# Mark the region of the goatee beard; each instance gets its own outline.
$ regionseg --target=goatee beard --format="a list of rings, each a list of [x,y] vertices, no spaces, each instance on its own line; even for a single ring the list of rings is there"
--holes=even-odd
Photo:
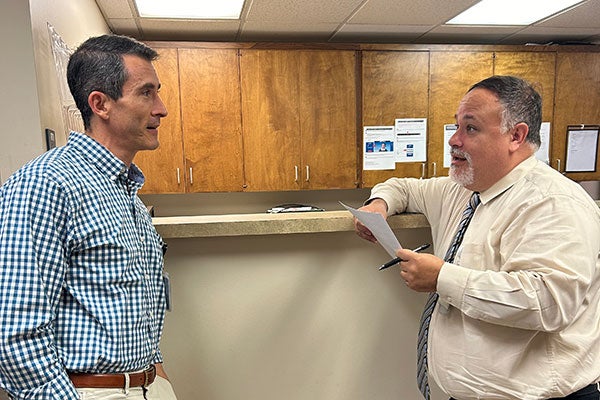
[[[451,149],[451,155],[460,158],[464,158],[467,162],[468,167],[464,170],[460,170],[452,164],[450,167],[449,175],[452,180],[464,187],[473,184],[474,180],[474,171],[472,167],[470,154],[457,149]]]

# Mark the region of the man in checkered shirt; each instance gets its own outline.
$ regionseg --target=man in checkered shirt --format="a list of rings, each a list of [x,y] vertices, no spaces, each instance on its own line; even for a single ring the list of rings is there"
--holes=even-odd
[[[66,145],[47,152],[27,164],[9,178],[0,189],[0,385],[11,397],[21,399],[176,399],[162,366],[163,358],[159,348],[166,306],[166,296],[163,278],[163,243],[153,226],[149,213],[137,195],[145,177],[132,161],[137,152],[158,148],[158,128],[167,111],[158,94],[160,83],[152,63],[157,57],[156,51],[141,43],[123,36],[105,35],[86,40],[70,58],[67,75],[69,86],[83,118],[85,133],[71,132]]]

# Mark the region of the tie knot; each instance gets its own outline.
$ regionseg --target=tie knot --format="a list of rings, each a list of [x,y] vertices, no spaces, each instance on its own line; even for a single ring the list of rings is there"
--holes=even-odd
[[[475,210],[477,206],[481,203],[480,196],[479,192],[473,192],[470,199],[469,204],[472,209]]]

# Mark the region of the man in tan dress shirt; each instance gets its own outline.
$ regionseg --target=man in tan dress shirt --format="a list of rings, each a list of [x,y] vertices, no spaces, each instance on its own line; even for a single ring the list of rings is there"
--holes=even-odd
[[[394,178],[375,186],[363,210],[388,215],[405,212],[422,212],[430,222],[435,255],[401,250],[396,254],[404,260],[396,270],[410,289],[422,292],[436,292],[439,296],[429,326],[427,361],[430,376],[444,392],[458,400],[485,399],[513,399],[532,400],[557,398],[587,400],[600,399],[596,383],[600,378],[600,214],[598,206],[580,186],[536,158],[534,154],[540,144],[541,97],[528,83],[515,77],[494,76],[475,84],[461,100],[456,115],[457,131],[449,140],[452,158],[450,176],[430,179]],[[473,192],[479,192],[481,203],[476,209],[453,262],[442,259],[456,232],[463,211]],[[355,220],[358,235],[370,241],[376,240],[367,228]]]

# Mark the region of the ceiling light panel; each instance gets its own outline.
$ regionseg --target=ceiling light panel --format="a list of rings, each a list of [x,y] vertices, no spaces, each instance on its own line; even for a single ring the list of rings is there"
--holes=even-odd
[[[162,0],[135,0],[140,17],[147,18],[167,18],[190,19],[239,19],[244,4],[244,0],[170,0],[166,1]]]
[[[539,21],[584,1],[579,0],[483,0],[473,6],[447,22],[446,24],[469,25],[529,25],[537,21]]]

